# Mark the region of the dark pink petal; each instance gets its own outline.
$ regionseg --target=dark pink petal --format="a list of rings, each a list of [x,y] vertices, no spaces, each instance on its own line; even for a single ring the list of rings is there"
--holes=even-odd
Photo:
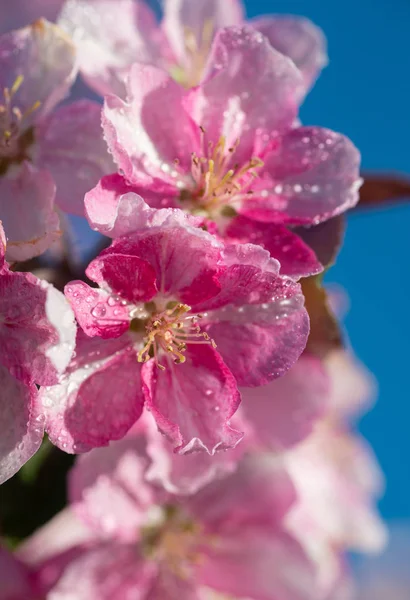
[[[6,238],[1,219],[0,222],[0,271],[4,268],[6,268],[5,262],[6,244]]]
[[[360,154],[350,140],[339,134],[326,129],[310,127],[300,127],[289,132],[279,141],[276,147],[265,159],[264,172],[271,182],[262,180],[258,185],[270,190],[266,198],[256,192],[243,206],[243,214],[262,221],[274,221],[295,224],[317,224],[343,212],[356,204],[359,197],[358,191],[361,183],[359,172]]]
[[[70,302],[78,322],[81,327],[86,334],[91,337],[97,336],[105,339],[119,337],[129,329],[130,321],[130,309],[126,304],[125,306],[111,294],[98,289],[92,288],[82,281],[73,281],[66,285],[64,291],[66,296]]]
[[[329,378],[322,362],[317,358],[304,354],[284,376],[267,385],[256,388],[245,388],[241,389],[242,399],[241,410],[252,428],[255,441],[265,447],[277,451],[293,446],[303,440],[312,432],[314,425],[324,414],[328,407],[329,389]]]
[[[323,269],[314,252],[300,237],[283,225],[278,224],[258,222],[245,217],[239,216],[232,221],[225,233],[228,238],[232,238],[232,242],[239,242],[243,243],[248,242],[261,246],[267,250],[273,258],[279,261],[280,265],[280,274],[289,276],[293,278],[299,278],[314,275],[320,273]]]
[[[179,300],[192,306],[206,300],[219,292],[220,286],[217,275],[218,263],[223,246],[215,237],[200,228],[192,227],[189,220],[182,211],[171,209],[164,209],[160,211],[147,210],[158,216],[158,220],[152,222],[152,227],[139,233],[114,240],[113,244],[106,250],[102,252],[95,262],[110,254],[120,261],[123,255],[137,256],[143,261],[150,264],[155,271],[156,283],[160,294]]]
[[[69,37],[59,28],[41,18],[31,25],[2,35],[0,39],[0,53],[2,57],[0,68],[0,91],[7,87],[11,89],[18,76],[23,76],[23,80],[17,92],[13,97],[13,106],[17,106],[23,113],[31,109],[36,102],[40,103],[39,107],[30,114],[23,122],[26,127],[38,120],[53,109],[55,105],[65,97],[76,75],[76,66],[75,49]]]
[[[4,12],[0,30],[7,32],[32,22],[40,17],[43,17],[51,21],[55,20],[62,4],[64,0],[14,0],[13,4],[9,4]]]
[[[321,264],[327,267],[331,266],[335,261],[343,243],[346,226],[345,218],[343,215],[339,215],[317,225],[304,227],[303,226],[295,228],[295,232],[314,252]]]
[[[204,450],[213,456],[218,449],[234,448],[243,435],[230,427],[229,420],[238,408],[240,397],[234,378],[216,351],[209,345],[194,346],[190,344],[186,352],[186,363],[176,365],[166,357],[166,371],[160,371],[152,360],[143,366],[142,376],[145,387],[147,405],[155,418],[159,428],[170,440],[179,454],[184,454],[194,450]]]
[[[0,441],[0,484],[14,475],[20,468],[39,448],[43,439],[44,427],[44,420],[33,418],[32,413],[32,404],[37,394],[37,387],[33,384],[27,385],[13,377],[5,367],[0,364],[0,428],[1,432]]]
[[[85,452],[95,447],[105,446],[112,440],[121,439],[140,416],[143,403],[141,387],[140,369],[132,346],[129,345],[113,354],[110,358],[99,361],[97,356],[93,355],[94,361],[66,374],[58,385],[41,389],[36,412],[45,414],[46,420],[45,427],[51,441],[66,452],[77,453]],[[87,353],[86,341],[82,348],[77,348],[77,352]],[[113,342],[109,340],[101,343],[102,347]]]
[[[48,595],[49,600],[71,600],[74,596],[75,600],[123,600],[130,598],[145,600],[157,571],[156,562],[147,560],[142,556],[138,547],[134,544],[127,545],[112,543],[98,545],[82,554],[67,567],[57,584]]]
[[[86,216],[92,228],[107,236],[114,238],[129,234],[141,228],[141,212],[146,212],[145,200],[149,206],[156,208],[170,207],[177,206],[174,188],[166,185],[155,185],[155,189],[132,186],[120,174],[114,174],[102,178],[95,188],[87,193],[84,200]],[[144,201],[139,194],[144,194]]]
[[[24,163],[21,170],[17,172],[16,176],[4,176],[0,178],[0,213],[7,238],[7,258],[10,262],[26,260],[42,253],[54,243],[61,235],[59,219],[54,209],[54,202],[56,189],[52,178],[46,170],[38,170],[28,163]]]
[[[306,346],[309,330],[309,319],[299,292],[287,298],[283,298],[269,304],[235,307],[229,307],[208,315],[209,325],[206,329],[211,338],[215,340],[218,350],[240,386],[255,386],[264,385],[286,373],[295,363]]]
[[[103,176],[115,170],[112,158],[109,154],[103,137],[101,125],[101,105],[84,99],[58,109],[39,124],[36,130],[37,151],[35,159],[36,164],[49,170],[53,177],[57,187],[56,202],[60,208],[66,212],[79,215],[84,215],[84,196],[99,180]]]
[[[185,92],[165,71],[155,67],[137,63],[132,66],[129,75],[127,103],[115,96],[106,96],[102,120],[106,140],[116,163],[130,182],[143,185],[149,183],[153,177],[175,185],[177,175],[175,160],[179,161],[178,170],[184,174],[191,170],[191,153],[197,150],[199,131],[183,108]]]
[[[102,286],[107,286],[116,294],[132,303],[148,302],[157,294],[156,275],[155,270],[147,261],[132,255],[110,253],[108,251],[104,254],[102,254],[91,262],[86,271],[88,277]]]
[[[244,11],[242,3],[238,0],[197,0],[195,4],[188,0],[164,0],[164,18],[163,25],[166,33],[178,62],[183,67],[189,67],[191,57],[187,51],[186,42],[187,31],[192,35],[198,48],[202,50],[204,45],[204,31],[205,27],[211,28],[211,32],[205,31],[209,46],[213,36],[220,28],[232,25],[240,25],[244,19]]]
[[[131,431],[125,438],[109,445],[109,448],[97,448],[91,452],[78,457],[69,479],[69,490],[70,502],[74,503],[76,512],[100,537],[114,537],[123,541],[135,542],[139,535],[139,530],[146,525],[147,512],[154,502],[154,488],[144,479],[149,462],[146,450],[144,437]]]
[[[59,19],[59,25],[69,33],[75,41],[79,56],[80,69],[90,87],[103,96],[114,92],[125,99],[126,93],[125,81],[129,68],[134,61],[145,63],[161,63],[161,50],[164,42],[153,12],[145,2],[130,0],[100,0],[92,2],[87,0],[67,0]]]
[[[166,563],[155,579],[151,588],[144,598],[144,600],[204,600],[203,596],[200,592],[199,585],[195,578],[179,574],[175,568],[175,573]]]
[[[2,317],[0,324],[0,363],[7,367],[16,378],[41,385],[52,385],[58,381],[60,374],[64,372],[72,356],[75,342],[76,328],[74,321],[74,315],[67,301],[62,294],[45,281],[41,282],[29,273],[11,272],[3,270],[0,274],[0,313]]]
[[[22,563],[4,548],[0,547],[0,579],[1,583],[0,596],[0,600],[34,600],[37,595],[35,590],[33,578],[26,566]]]
[[[318,600],[318,588],[315,579],[315,572],[312,564],[298,542],[288,534],[279,528],[275,531],[267,530],[261,527],[250,527],[242,531],[232,532],[218,539],[218,543],[208,546],[205,560],[199,566],[199,577],[204,584],[224,595],[236,597],[248,597],[257,600]]]
[[[225,136],[228,147],[240,139],[240,144],[232,160],[242,165],[254,155],[259,156],[271,137],[290,128],[296,117],[302,82],[301,74],[290,60],[272,48],[268,41],[258,32],[248,27],[231,27],[222,30],[217,34],[203,84],[193,92],[193,115],[197,123],[205,127],[207,139],[216,143],[221,136]]]
[[[302,74],[305,82],[305,93],[313,85],[323,67],[328,63],[326,39],[321,29],[305,18],[283,15],[276,15],[254,19],[250,24],[264,35],[275,49],[292,59]]]
[[[237,469],[219,481],[212,482],[201,490],[194,496],[186,498],[186,503],[193,515],[200,519],[204,525],[206,533],[223,536],[225,532],[235,530],[244,531],[252,524],[267,528],[276,529],[283,519],[296,499],[295,490],[284,464],[280,457],[271,453],[254,452],[247,455],[240,462]]]

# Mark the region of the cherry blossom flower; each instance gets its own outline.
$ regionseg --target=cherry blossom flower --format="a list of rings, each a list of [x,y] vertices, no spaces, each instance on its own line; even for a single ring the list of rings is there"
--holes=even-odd
[[[69,363],[74,350],[75,332],[74,315],[68,303],[62,294],[46,282],[37,280],[31,273],[11,272],[4,259],[5,249],[5,236],[0,221],[0,386],[1,390],[0,403],[0,483],[12,476],[38,449],[43,438],[44,424],[43,415],[34,415],[34,406],[38,394],[36,385],[51,385],[57,383],[60,375]]]
[[[131,0],[67,0],[58,23],[73,36],[79,51],[80,68],[88,84],[100,94],[115,93],[125,98],[124,81],[130,66],[135,62],[152,64],[166,70],[176,81],[187,87],[195,86],[201,81],[216,32],[221,28],[243,24],[245,17],[243,5],[239,0],[166,0],[162,3],[164,11],[162,23],[158,24],[154,14],[146,2]],[[304,93],[308,90],[327,61],[325,38],[320,29],[304,18],[279,15],[250,20],[249,25],[263,33],[274,48],[292,59],[304,75]]]
[[[300,73],[289,59],[275,51],[261,34],[249,28],[230,28],[220,30],[216,37],[204,81],[197,89],[186,91],[175,83],[164,71],[154,66],[135,64],[130,69],[127,102],[114,95],[106,96],[103,114],[103,125],[108,146],[119,168],[119,173],[102,179],[97,187],[86,195],[85,206],[91,226],[107,236],[115,237],[121,230],[122,212],[129,216],[133,205],[122,206],[122,198],[129,190],[138,193],[152,206],[175,206],[202,217],[212,231],[235,242],[254,241],[265,248],[282,263],[282,273],[296,277],[318,273],[322,268],[311,248],[287,226],[316,224],[344,211],[357,202],[359,183],[359,154],[350,141],[340,134],[316,127],[299,127],[296,122],[298,102],[303,81]]]
[[[0,579],[1,583],[0,594],[0,600],[36,600],[38,597],[38,590],[34,578],[27,567],[13,555],[4,548],[0,546]]]
[[[107,448],[95,450],[79,459],[72,473],[70,484],[70,494],[78,520],[87,525],[92,535],[78,550],[47,597],[51,600],[61,600],[65,598],[110,600],[137,597],[142,600],[187,598],[198,599],[204,586],[229,597],[243,596],[259,600],[316,600],[311,564],[298,543],[282,527],[283,518],[294,500],[293,488],[278,458],[261,454],[245,456],[235,472],[208,485],[192,496],[181,497],[166,493],[160,488],[151,485],[143,478],[149,462],[143,445],[124,439]],[[47,532],[40,530],[23,548],[23,558],[41,569],[37,548],[47,549]]]
[[[107,153],[100,130],[100,106],[84,99],[53,111],[55,107],[68,93],[77,73],[75,50],[73,44],[62,30],[44,20],[38,20],[32,25],[0,36],[0,215],[8,238],[7,256],[10,261],[22,261],[41,253],[60,236],[59,220],[54,208],[54,200],[63,211],[83,214],[83,196],[104,173],[111,172],[111,160]]]
[[[91,263],[85,273],[101,287],[96,289],[80,281],[68,284],[65,290],[85,335],[78,339],[76,357],[61,385],[41,391],[48,422],[46,428],[52,441],[68,451],[84,451],[122,437],[140,415],[144,401],[156,419],[159,429],[171,439],[178,452],[183,453],[196,449],[204,449],[212,454],[219,448],[234,447],[243,436],[228,425],[241,399],[236,385],[257,386],[283,375],[297,359],[305,346],[308,330],[308,321],[299,284],[279,274],[279,264],[262,248],[249,244],[226,247],[212,235],[196,226],[197,220],[176,209],[152,209],[131,193],[133,204],[140,203],[132,219],[132,234],[118,238]]]

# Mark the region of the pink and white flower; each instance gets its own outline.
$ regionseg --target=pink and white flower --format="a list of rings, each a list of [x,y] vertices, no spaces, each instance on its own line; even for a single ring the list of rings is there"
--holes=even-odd
[[[234,447],[243,436],[229,426],[229,421],[241,402],[237,386],[258,386],[284,374],[298,358],[306,343],[309,325],[299,284],[279,274],[279,264],[262,248],[250,244],[225,246],[212,235],[196,226],[197,220],[176,209],[151,210],[136,194],[129,194],[129,200],[138,207],[130,220],[133,233],[117,239],[88,266],[87,276],[101,287],[95,289],[82,282],[70,282],[65,290],[85,335],[78,339],[77,355],[61,385],[43,390],[42,395],[47,417],[47,430],[52,441],[68,451],[84,451],[122,437],[140,416],[144,402],[155,417],[158,427],[169,438],[180,453],[203,448],[212,455],[217,449]]]
[[[301,74],[290,60],[273,49],[261,34],[249,28],[232,27],[221,30],[216,36],[203,83],[191,91],[182,89],[162,70],[151,65],[134,64],[129,71],[127,102],[114,95],[106,96],[103,114],[103,125],[108,145],[120,172],[102,179],[97,187],[85,196],[86,212],[91,226],[107,236],[116,237],[124,227],[124,214],[129,215],[134,210],[131,204],[123,205],[123,198],[129,190],[138,193],[153,207],[173,206],[202,217],[210,229],[233,242],[254,241],[265,248],[282,263],[282,273],[297,277],[318,273],[322,268],[313,251],[291,228],[296,225],[310,225],[319,223],[350,208],[358,199],[360,153],[346,137],[326,129],[298,126],[296,118],[303,81]]]
[[[244,25],[245,13],[241,0],[166,0],[162,3],[164,12],[162,23],[158,24],[153,12],[145,2],[137,0],[67,0],[58,22],[73,36],[78,48],[80,68],[88,84],[100,94],[115,93],[125,98],[125,81],[129,67],[135,62],[140,62],[155,65],[169,72],[178,82],[187,87],[196,86],[202,79],[215,35],[221,27]],[[323,32],[307,19],[293,16],[275,15],[250,21],[248,25],[263,33],[274,48],[292,59],[303,75],[305,93],[327,63],[326,42]]]
[[[103,175],[113,169],[101,135],[99,105],[87,100],[81,100],[53,111],[57,105],[68,93],[77,73],[75,49],[71,41],[61,29],[44,20],[38,20],[32,25],[0,36],[0,214],[8,239],[7,256],[9,261],[21,261],[40,254],[60,236],[59,220],[54,208],[54,202],[64,211],[83,214],[83,196]]]
[[[11,272],[4,259],[5,251],[5,236],[0,222],[0,421],[0,483],[12,476],[38,449],[42,441],[44,429],[44,416],[34,414],[34,407],[38,393],[36,385],[52,385],[58,382],[60,374],[65,370],[73,354],[76,328],[73,313],[64,296],[49,284],[35,278],[31,273]]]
[[[283,519],[294,500],[293,488],[278,458],[261,454],[245,457],[235,472],[210,484],[194,495],[182,498],[165,492],[160,488],[149,484],[143,477],[149,463],[143,444],[137,445],[134,440],[124,439],[108,448],[99,449],[80,458],[72,473],[70,488],[73,507],[80,521],[89,527],[90,539],[80,547],[49,594],[50,600],[61,600],[74,597],[78,600],[138,598],[145,600],[198,599],[205,587],[228,597],[247,597],[257,600],[316,600],[312,567],[301,547],[282,527]],[[44,557],[44,540],[51,537],[40,530],[25,546],[19,555],[33,566],[41,569],[36,538],[42,539],[41,549]]]

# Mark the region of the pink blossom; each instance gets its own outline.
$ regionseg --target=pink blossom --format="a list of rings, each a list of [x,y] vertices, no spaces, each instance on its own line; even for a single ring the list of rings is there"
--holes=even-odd
[[[60,375],[69,363],[74,349],[75,332],[74,315],[63,295],[46,282],[41,282],[29,273],[14,272],[10,271],[4,259],[5,247],[4,243],[5,237],[0,222],[0,386],[1,390],[0,415],[1,440],[0,445],[0,483],[13,475],[35,452],[41,444],[44,428],[44,419],[41,414],[35,415],[33,408],[38,396],[36,385],[51,385],[57,383]]]
[[[91,87],[101,94],[114,93],[126,97],[124,82],[129,68],[135,61],[157,66],[167,71],[180,83],[187,87],[197,85],[202,79],[215,35],[220,28],[244,24],[244,8],[239,0],[166,0],[162,3],[164,11],[162,23],[158,24],[152,11],[145,2],[130,0],[67,0],[59,20],[60,25],[73,36],[79,51],[80,67],[85,78]],[[276,15],[251,21],[249,25],[262,32],[273,47],[293,60],[302,73],[304,80],[304,93],[311,86],[322,68],[327,63],[325,38],[322,32],[307,19],[281,15]]]
[[[54,242],[60,234],[58,217],[54,209],[54,201],[65,211],[83,214],[83,196],[101,176],[111,170],[111,161],[106,151],[100,128],[100,106],[85,99],[52,111],[68,93],[77,73],[75,50],[73,44],[62,30],[44,20],[40,20],[29,26],[0,36],[0,114],[0,214],[8,239],[7,257],[10,261],[24,260],[41,253]]]
[[[296,120],[302,77],[291,61],[271,48],[263,35],[251,29],[231,27],[220,31],[215,40],[204,83],[189,92],[180,87],[162,70],[154,66],[135,64],[131,67],[127,89],[127,102],[114,95],[106,96],[103,117],[105,136],[120,173],[102,179],[97,187],[85,196],[86,211],[91,227],[114,238],[128,226],[127,217],[134,209],[130,203],[124,205],[123,195],[132,190],[139,194],[152,206],[176,206],[215,224],[217,233],[234,242],[253,241],[265,247],[283,264],[282,273],[296,277],[318,273],[322,267],[311,249],[287,226],[316,224],[344,211],[358,201],[359,171],[359,154],[350,141],[341,135],[325,129],[297,126]]]
[[[293,489],[279,458],[265,455],[251,455],[244,458],[235,472],[208,485],[192,496],[180,497],[166,493],[160,488],[148,484],[144,477],[149,461],[143,446],[125,439],[107,448],[96,450],[80,458],[72,474],[70,488],[75,510],[79,520],[87,524],[93,536],[78,552],[48,595],[49,600],[71,598],[93,600],[136,598],[143,600],[199,599],[205,587],[228,597],[248,597],[257,600],[317,600],[311,564],[298,543],[282,527],[283,518],[294,500]],[[41,531],[25,544],[24,558],[41,569],[41,560],[37,559],[38,536],[44,541],[41,545],[43,554],[47,535]]]
[[[38,591],[34,578],[27,567],[4,548],[0,547],[0,580],[1,584],[0,591],[0,600],[36,600]]]
[[[212,235],[196,226],[197,220],[176,209],[151,209],[134,193],[127,199],[137,208],[131,219],[133,233],[117,239],[88,266],[87,275],[100,288],[91,288],[83,282],[71,282],[65,290],[84,332],[93,339],[79,338],[76,357],[61,385],[42,390],[42,399],[47,418],[47,430],[52,441],[68,451],[84,451],[122,437],[140,415],[144,402],[155,417],[159,429],[169,438],[180,453],[203,448],[212,455],[217,449],[234,447],[243,436],[228,425],[241,399],[236,385],[257,386],[283,375],[298,358],[305,345],[309,327],[300,286],[290,279],[279,275],[279,264],[262,248],[248,244],[226,247]]]
[[[22,27],[40,18],[45,18],[50,21],[54,21],[57,17],[64,0],[13,0],[13,2],[7,2],[7,6],[2,7],[2,12],[1,33]]]

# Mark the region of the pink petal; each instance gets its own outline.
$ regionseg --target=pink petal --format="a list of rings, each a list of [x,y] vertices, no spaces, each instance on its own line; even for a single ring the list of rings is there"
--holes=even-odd
[[[43,19],[39,19],[31,25],[2,35],[0,39],[0,51],[2,58],[0,69],[0,89],[11,88],[19,75],[24,77],[23,82],[13,98],[13,105],[18,107],[22,113],[32,108],[37,101],[41,106],[23,121],[26,128],[52,110],[66,95],[76,75],[76,65],[75,50],[73,44],[61,29]],[[37,68],[32,68],[33,63]]]
[[[204,450],[213,456],[218,449],[234,448],[243,435],[230,427],[229,420],[238,408],[240,398],[234,378],[216,351],[209,345],[199,345],[194,347],[191,343],[186,352],[187,362],[177,365],[167,359],[166,370],[161,372],[152,360],[143,366],[142,375],[145,387],[147,405],[155,418],[159,428],[170,440],[179,454],[184,454],[194,450]]]
[[[361,182],[359,173],[360,153],[346,137],[326,129],[307,127],[300,127],[289,132],[278,143],[276,148],[266,157],[264,169],[267,175],[271,178],[270,195],[264,198],[256,194],[243,205],[243,214],[262,221],[276,221],[294,224],[317,224],[343,212],[355,205],[358,200],[358,192]],[[266,182],[265,189],[270,186]]]
[[[259,32],[247,27],[230,27],[220,31],[216,37],[204,81],[200,88],[193,92],[193,114],[196,122],[205,128],[207,138],[215,143],[224,135],[228,147],[240,139],[240,144],[234,155],[233,162],[242,165],[254,155],[259,155],[271,136],[290,128],[296,117],[302,82],[300,73],[291,61],[273,49],[268,42]],[[257,90],[257,94],[250,93],[250,90]]]
[[[72,281],[65,288],[65,294],[74,310],[78,322],[85,333],[91,337],[98,336],[105,339],[119,337],[129,329],[131,319],[129,307],[123,305],[119,299],[117,300],[109,293],[90,287],[82,281]]]
[[[90,87],[103,96],[112,93],[126,98],[125,81],[128,69],[134,61],[153,63],[161,62],[161,51],[162,37],[154,15],[147,3],[130,0],[100,0],[92,2],[88,0],[67,0],[59,19],[59,23],[73,38],[76,44],[79,56],[80,69]]]
[[[83,99],[58,109],[39,124],[36,131],[38,147],[35,159],[36,163],[49,170],[52,175],[57,186],[56,202],[63,211],[79,215],[84,215],[84,196],[99,180],[103,176],[115,170],[115,166],[111,157],[108,153],[106,144],[103,138],[101,123],[101,106],[96,103]]]
[[[146,523],[148,510],[154,501],[153,489],[145,480],[145,474],[149,461],[145,449],[145,439],[131,432],[126,438],[111,444],[109,448],[99,448],[78,458],[69,480],[70,501],[74,503],[77,513],[101,537],[120,539],[124,541],[135,542],[139,531]]]
[[[197,150],[199,130],[184,110],[184,90],[168,76],[166,72],[153,66],[134,64],[129,72],[127,103],[115,96],[106,96],[103,112],[103,126],[107,143],[115,161],[129,182],[137,184],[149,183],[153,176],[175,186],[175,178],[171,174],[176,171],[175,160],[179,159],[179,171],[188,172],[191,167],[191,153]]]
[[[160,211],[149,211],[148,205],[158,209],[167,206],[177,206],[174,188],[164,185],[159,186],[156,184],[153,188],[141,188],[131,185],[118,173],[102,178],[95,188],[88,192],[85,197],[85,209],[87,218],[92,228],[107,236],[114,238],[129,234],[137,230],[152,224],[157,221]],[[144,195],[146,204],[138,192]],[[153,216],[146,219],[147,214]]]
[[[317,225],[304,227],[303,226],[295,228],[294,231],[314,252],[321,264],[325,267],[331,266],[335,261],[343,243],[346,226],[344,215],[339,215]]]
[[[93,260],[87,268],[86,273],[89,278],[103,286],[107,287],[124,299],[134,304],[150,301],[157,294],[156,274],[154,269],[149,262],[134,255],[110,253],[109,249],[104,253],[100,254],[97,258]]]
[[[21,171],[18,171],[16,177],[4,176],[0,178],[0,212],[8,240],[7,247],[7,260],[12,261],[23,261],[41,254],[57,240],[61,235],[59,219],[54,209],[55,185],[49,173],[43,170],[39,171],[28,163],[24,163]]]
[[[115,256],[121,266],[121,257],[125,255],[134,256],[151,265],[154,270],[159,293],[163,296],[178,300],[191,306],[195,305],[217,294],[221,288],[217,276],[218,263],[222,246],[215,237],[199,228],[192,227],[182,212],[172,209],[164,209],[156,212],[167,216],[165,220],[161,219],[150,229],[125,237],[115,240],[109,248],[100,254],[100,258],[110,255]],[[94,261],[98,264],[99,257]]]
[[[242,399],[241,410],[253,429],[254,438],[256,443],[276,451],[293,446],[307,437],[312,431],[315,424],[319,418],[323,417],[328,404],[329,384],[329,377],[321,361],[312,356],[304,354],[284,376],[265,386],[250,389],[246,388],[241,389]]]
[[[143,600],[203,600],[203,597],[199,593],[198,585],[194,577],[182,576],[165,565],[161,570],[155,579],[152,586],[147,594]]]
[[[320,273],[323,269],[315,254],[301,238],[283,225],[258,222],[239,216],[231,222],[225,234],[235,242],[239,242],[243,243],[248,242],[261,246],[267,250],[273,258],[279,261],[281,275],[287,275],[296,279]]]
[[[67,567],[57,584],[47,596],[48,600],[72,600],[73,596],[77,600],[124,600],[128,598],[132,598],[144,600],[158,569],[154,562],[144,559],[136,545],[115,544],[111,542],[97,546],[82,554]]]
[[[246,455],[240,462],[237,469],[219,481],[212,482],[201,490],[195,496],[186,498],[188,508],[205,526],[205,540],[207,534],[215,534],[222,537],[229,531],[244,531],[252,525],[256,525],[266,529],[276,529],[290,509],[296,498],[294,486],[286,470],[286,466],[279,456],[268,453],[254,452]]]
[[[0,387],[1,391],[0,406],[0,427],[1,431],[0,446],[0,484],[14,475],[20,468],[40,448],[44,431],[43,427],[44,421],[33,418],[31,406],[37,394],[37,389],[35,385],[27,385],[13,377],[5,367],[0,364]]]
[[[1,583],[0,596],[0,600],[33,600],[36,596],[33,579],[28,570],[23,564],[4,548],[0,547],[0,579]]]
[[[284,375],[297,360],[305,347],[309,331],[309,319],[306,311],[300,303],[299,295],[297,294],[291,298],[277,301],[277,303],[239,307],[229,307],[220,311],[218,318],[211,313],[209,317],[209,324],[206,329],[211,338],[215,340],[219,352],[234,375],[239,385],[252,387],[266,384],[275,379]]]
[[[5,262],[6,244],[6,238],[2,223],[2,221],[0,221],[0,272],[4,268],[6,268]]]
[[[13,375],[19,379],[43,385],[51,385],[57,382],[60,374],[65,370],[73,354],[76,330],[73,313],[63,295],[50,284],[37,280],[31,273],[9,272],[3,270],[0,274],[0,312],[3,318],[0,327],[0,362],[10,370]],[[14,301],[19,298],[18,304]]]
[[[305,84],[305,93],[313,85],[323,67],[328,63],[326,39],[321,29],[305,18],[283,15],[276,15],[254,19],[250,24],[264,35],[275,49],[291,59],[302,73]]]
[[[318,600],[318,594],[313,567],[299,544],[289,535],[279,529],[274,532],[255,527],[241,532],[233,532],[218,540],[217,544],[209,545],[206,558],[199,567],[201,581],[209,587],[229,596],[240,597],[248,597],[257,600]]]
[[[202,49],[204,28],[208,23],[212,28],[212,34],[216,33],[220,28],[232,25],[240,25],[244,19],[244,10],[240,0],[226,0],[222,2],[218,0],[199,0],[194,4],[189,0],[164,0],[164,28],[178,62],[183,66],[189,66],[190,57],[186,47],[186,40],[187,32],[194,37],[197,47]]]
[[[102,354],[106,354],[105,345],[113,348],[113,355],[100,360],[93,341],[89,345],[86,339],[80,338],[80,346],[77,342],[77,355],[87,356],[90,349],[90,362],[76,368],[74,363],[71,369],[56,386],[42,388],[36,408],[37,414],[44,414],[46,419],[46,430],[51,441],[66,452],[77,453],[85,452],[95,447],[105,446],[112,440],[121,439],[140,416],[143,402],[140,377],[140,369],[133,349],[128,339],[100,341]]]
[[[213,456],[203,452],[195,452],[182,456],[173,452],[172,447],[168,440],[158,432],[153,420],[149,418],[150,431],[148,438],[147,450],[152,462],[146,473],[146,480],[162,487],[169,493],[181,495],[192,495],[212,481],[220,478],[235,469],[237,463],[242,453],[243,444],[239,444],[234,451],[224,451],[218,452]],[[146,418],[150,417],[148,412]]]

